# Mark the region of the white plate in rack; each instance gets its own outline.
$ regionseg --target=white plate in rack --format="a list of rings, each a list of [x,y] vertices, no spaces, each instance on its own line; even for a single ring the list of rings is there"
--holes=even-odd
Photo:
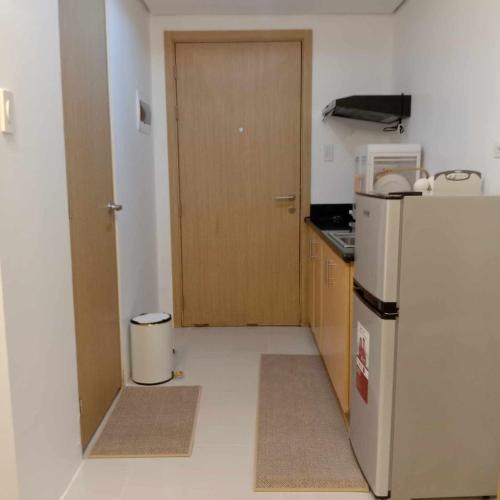
[[[404,192],[413,191],[409,181],[403,175],[390,173],[392,174],[387,174],[377,179],[374,186],[374,192],[382,194],[387,194],[397,192]]]

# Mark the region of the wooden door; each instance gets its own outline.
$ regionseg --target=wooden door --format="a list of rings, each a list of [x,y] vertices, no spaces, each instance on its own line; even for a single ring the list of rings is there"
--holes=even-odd
[[[328,372],[342,408],[344,412],[348,413],[349,407],[350,352],[350,297],[352,288],[350,277],[350,265],[346,263],[332,250],[325,246],[323,257],[324,271],[323,290],[321,352]]]
[[[108,93],[105,8],[103,0],[59,0],[65,137],[71,238],[78,374],[81,414],[81,433],[83,447],[87,445],[120,388],[122,380],[121,367],[114,213],[106,207],[113,198],[113,185]]]
[[[300,209],[301,95],[301,42],[176,43],[179,169],[181,224],[183,302],[182,324],[239,325],[254,324],[277,325],[295,325],[300,323]],[[290,195],[293,199],[279,198]]]

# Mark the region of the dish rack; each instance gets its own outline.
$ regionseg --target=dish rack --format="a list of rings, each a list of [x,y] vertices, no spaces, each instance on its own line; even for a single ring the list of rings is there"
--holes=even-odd
[[[411,187],[420,178],[429,176],[428,172],[421,166],[422,152],[422,147],[417,144],[370,144],[362,146],[358,149],[356,157],[355,178],[355,192],[373,192],[375,183],[382,177],[389,174],[396,174],[405,177]]]

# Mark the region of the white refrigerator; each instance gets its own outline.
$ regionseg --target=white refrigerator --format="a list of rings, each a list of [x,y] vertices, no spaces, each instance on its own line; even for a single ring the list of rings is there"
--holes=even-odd
[[[457,496],[495,495],[500,465],[500,425],[487,425],[477,408],[500,415],[500,376],[500,330],[496,322],[500,298],[500,197],[430,197],[408,193],[390,195],[358,194],[356,198],[356,235],[350,407],[350,440],[358,462],[375,496],[400,499]],[[477,379],[462,374],[461,367],[468,367],[478,375]],[[443,413],[451,423],[443,425]]]

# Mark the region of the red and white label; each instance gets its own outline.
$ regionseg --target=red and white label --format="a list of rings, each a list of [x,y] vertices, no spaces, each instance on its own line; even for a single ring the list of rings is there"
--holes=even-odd
[[[368,399],[369,371],[369,340],[370,334],[359,321],[357,324],[357,341],[356,364],[356,387],[363,400],[367,403]]]

